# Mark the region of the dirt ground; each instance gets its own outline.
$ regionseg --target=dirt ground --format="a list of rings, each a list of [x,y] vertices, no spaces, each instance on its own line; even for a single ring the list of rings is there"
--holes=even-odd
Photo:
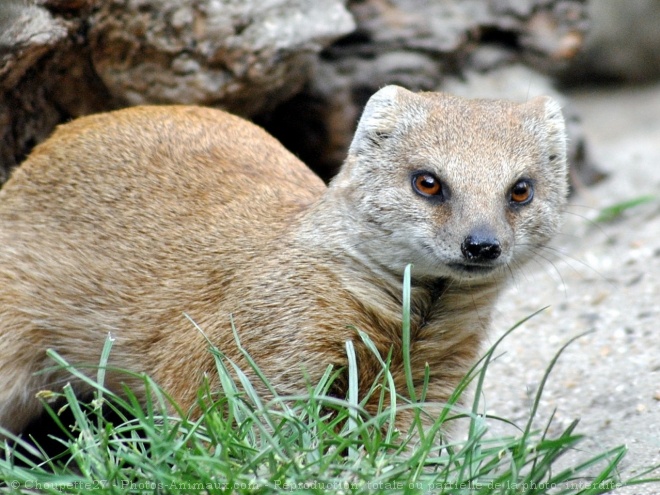
[[[576,418],[581,418],[577,431],[589,437],[573,455],[579,459],[625,443],[629,450],[623,464],[623,478],[632,476],[644,467],[660,463],[660,86],[583,91],[570,95],[582,115],[594,156],[600,168],[610,173],[608,179],[596,186],[582,190],[570,200],[564,231],[536,266],[516,275],[514,282],[502,295],[499,301],[491,343],[518,320],[545,306],[549,308],[529,321],[507,338],[500,348],[504,354],[491,365],[485,397],[488,412],[514,419],[524,426],[536,390],[544,371],[559,348],[574,336],[590,332],[576,341],[562,354],[546,386],[538,416],[541,427],[556,407],[554,433],[560,432]],[[656,195],[656,201],[627,210],[618,220],[597,224],[593,222],[601,208],[645,195]],[[660,494],[659,483],[616,489],[615,494]]]

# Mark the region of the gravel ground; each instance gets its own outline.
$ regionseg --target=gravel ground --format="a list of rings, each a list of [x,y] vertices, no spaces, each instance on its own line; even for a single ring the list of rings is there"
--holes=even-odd
[[[589,437],[573,455],[579,459],[625,443],[629,451],[623,463],[623,478],[632,476],[644,467],[660,464],[660,271],[660,200],[627,210],[618,220],[597,224],[592,222],[601,208],[645,195],[654,195],[660,199],[660,85],[652,87],[583,91],[571,95],[583,117],[586,130],[597,164],[611,175],[597,186],[581,190],[571,199],[563,233],[536,266],[516,275],[514,282],[502,295],[498,305],[492,342],[518,320],[545,306],[549,308],[526,323],[505,340],[499,350],[505,353],[490,367],[485,397],[488,412],[516,420],[520,426],[525,424],[535,391],[548,364],[560,347],[573,337],[590,332],[569,346],[560,358],[547,384],[538,415],[542,427],[556,407],[553,433],[561,431],[575,419],[580,418],[578,431]],[[616,489],[615,494],[660,494],[660,483]]]

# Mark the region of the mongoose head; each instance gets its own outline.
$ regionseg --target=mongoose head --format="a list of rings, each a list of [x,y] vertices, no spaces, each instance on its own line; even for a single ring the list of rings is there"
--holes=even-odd
[[[479,281],[501,276],[536,254],[558,229],[567,191],[566,139],[564,122],[559,105],[550,97],[539,97],[522,104],[499,100],[471,100],[440,93],[413,93],[397,86],[388,86],[375,93],[365,107],[343,168],[330,186],[330,194],[338,191],[361,239],[354,247],[358,254],[389,271],[399,272],[409,263],[413,263],[413,276]]]

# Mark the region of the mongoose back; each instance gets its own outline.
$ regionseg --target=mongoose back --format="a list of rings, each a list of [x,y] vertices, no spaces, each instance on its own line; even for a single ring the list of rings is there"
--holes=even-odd
[[[232,334],[230,314],[242,344],[281,394],[304,393],[307,378],[317,380],[329,365],[346,366],[345,341],[355,343],[362,393],[370,386],[381,366],[354,329],[364,330],[384,357],[393,349],[392,373],[399,391],[406,390],[401,351],[402,276],[406,265],[412,264],[411,352],[414,384],[421,388],[427,362],[430,369],[428,401],[445,401],[476,358],[498,290],[509,274],[535,255],[557,230],[567,190],[564,124],[558,104],[544,96],[522,104],[496,100],[470,100],[439,93],[415,93],[389,85],[372,96],[364,110],[343,168],[327,188],[309,169],[260,128],[223,111],[189,106],[139,107],[81,118],[60,126],[48,140],[37,147],[0,191],[0,426],[18,434],[43,408],[35,394],[41,390],[58,390],[69,381],[80,396],[90,392],[85,385],[54,365],[45,352],[52,348],[72,364],[95,375],[86,365],[97,365],[108,333],[114,338],[110,366],[150,374],[184,409],[194,407],[203,377],[218,378],[206,338],[230,358],[245,366]],[[106,385],[118,391],[125,382],[140,396],[144,391],[124,373],[108,373]]]

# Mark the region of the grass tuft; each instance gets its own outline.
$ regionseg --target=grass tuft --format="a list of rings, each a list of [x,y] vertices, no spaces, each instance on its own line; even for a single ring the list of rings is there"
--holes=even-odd
[[[608,206],[601,209],[594,221],[600,223],[612,222],[620,218],[626,212],[639,206],[649,203],[657,201],[659,198],[653,195],[644,195]]]
[[[342,371],[329,367],[318,383],[308,383],[307,393],[299,396],[280,396],[244,350],[252,374],[271,391],[273,399],[262,398],[248,375],[212,345],[221,390],[213,391],[207,382],[200,388],[198,405],[201,413],[193,417],[181,410],[148,376],[137,375],[149,397],[143,405],[128,388],[119,396],[103,385],[113,339],[108,338],[95,379],[74,368],[54,352],[50,354],[56,364],[95,389],[90,403],[78,401],[69,385],[61,393],[43,392],[44,404],[58,431],[57,438],[64,452],[52,457],[26,439],[10,437],[0,456],[0,489],[13,493],[79,494],[180,493],[326,493],[365,494],[389,493],[480,494],[603,494],[621,486],[660,480],[638,477],[623,482],[617,472],[626,449],[622,446],[600,453],[564,468],[556,462],[579,444],[583,437],[576,433],[577,420],[556,437],[549,437],[551,419],[541,432],[532,428],[545,383],[566,344],[552,360],[537,391],[529,419],[517,435],[488,437],[491,424],[509,420],[484,416],[480,403],[488,367],[500,342],[526,320],[521,321],[505,334],[468,373],[431,427],[423,431],[421,418],[426,407],[424,391],[416,398],[410,375],[410,270],[406,270],[403,315],[404,365],[408,377],[406,391],[396,391],[390,370],[391,356],[380,356],[365,332],[356,332],[381,363],[382,370],[368,394],[378,396],[379,410],[371,416],[362,406],[367,398],[357,396],[358,373],[352,341],[347,343],[349,388],[345,401],[327,394]],[[396,430],[393,419],[402,408],[414,412],[415,422],[409,433]],[[457,420],[468,421],[465,439],[447,441],[442,433]],[[475,396],[469,409],[459,405],[470,386]],[[57,411],[49,405],[55,397],[65,404]],[[74,418],[69,422],[61,420],[64,410]],[[651,467],[642,476],[653,474]]]

